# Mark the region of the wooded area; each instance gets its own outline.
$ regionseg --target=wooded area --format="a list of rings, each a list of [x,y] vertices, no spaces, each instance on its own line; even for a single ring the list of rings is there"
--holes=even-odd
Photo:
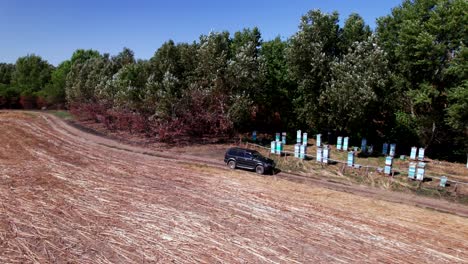
[[[67,107],[78,117],[92,119],[103,123],[110,129],[123,129],[158,137],[163,141],[184,135],[196,137],[206,135],[220,136],[255,130],[262,132],[293,131],[299,128],[314,133],[332,133],[336,135],[347,135],[357,140],[365,136],[369,142],[397,142],[401,147],[424,146],[429,157],[453,160],[465,160],[468,149],[468,54],[467,46],[468,2],[464,0],[405,0],[388,15],[378,19],[374,32],[357,13],[350,15],[341,28],[338,13],[325,13],[312,9],[301,18],[298,31],[288,39],[262,40],[259,28],[246,29],[232,34],[228,32],[212,32],[191,43],[175,43],[170,40],[163,44],[149,60],[136,60],[132,51],[126,47],[115,57],[92,50],[78,50],[67,60],[55,67],[37,55],[29,55],[19,58],[15,64],[0,63],[0,108],[18,108]]]

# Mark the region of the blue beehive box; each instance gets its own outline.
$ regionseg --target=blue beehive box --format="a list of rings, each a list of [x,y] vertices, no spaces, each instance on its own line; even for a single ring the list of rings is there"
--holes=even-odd
[[[385,161],[385,165],[390,166],[392,166],[393,161],[393,157],[391,156],[387,156]]]
[[[418,167],[417,170],[416,175],[416,179],[420,181],[422,181],[424,179],[425,169],[421,167]]]
[[[383,145],[382,152],[383,155],[387,155],[388,151],[388,143],[384,143]]]
[[[363,138],[361,142],[361,152],[365,153],[367,150],[367,142],[366,138]]]
[[[322,162],[325,163],[327,163],[328,165],[329,153],[329,149],[327,145],[325,145],[323,149],[323,158]]]
[[[391,166],[387,166],[387,164],[384,168],[384,173],[390,175],[391,173]]]
[[[396,144],[390,144],[390,151],[389,155],[393,157],[394,155],[395,157],[396,149]]]
[[[410,159],[412,160],[416,160],[417,152],[417,147],[413,147],[411,148]]]
[[[439,186],[441,187],[445,187],[447,182],[447,177],[443,176],[442,176],[440,180],[440,182]]]
[[[348,150],[349,141],[349,137],[345,137],[343,140],[343,150],[346,151]]]
[[[308,135],[305,131],[303,134],[303,140],[302,144],[307,146],[308,142]]]
[[[318,162],[322,162],[322,158],[323,150],[320,146],[318,149],[317,147],[317,154],[316,161]]]
[[[296,141],[296,143],[301,144],[302,138],[302,134],[301,130],[297,130]]]
[[[283,148],[282,142],[281,141],[277,141],[276,144],[276,154],[281,155]]]
[[[316,137],[316,146],[319,147],[321,146],[321,134],[317,134]]]
[[[300,145],[300,156],[298,156],[302,159],[305,159],[306,158],[307,150],[307,146],[305,145]]]
[[[347,166],[352,167],[354,164],[354,153],[355,152],[352,151],[348,152],[347,162]]]
[[[337,140],[337,149],[340,150],[342,149],[342,143],[343,137],[338,137]]]
[[[424,148],[419,148],[418,159],[418,160],[422,161],[424,160],[425,150]]]
[[[416,164],[414,163],[410,163],[408,173],[408,178],[413,179],[415,179],[416,175]]]
[[[300,144],[295,144],[294,151],[294,156],[297,158],[299,158],[300,152]]]
[[[271,152],[273,155],[276,151],[276,141],[272,141],[271,144]]]

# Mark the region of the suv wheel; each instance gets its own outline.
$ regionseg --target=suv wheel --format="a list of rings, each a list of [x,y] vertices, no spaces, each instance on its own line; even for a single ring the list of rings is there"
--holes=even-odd
[[[260,174],[264,174],[264,167],[262,165],[258,165],[256,168],[256,173]]]
[[[236,167],[236,162],[233,160],[232,160],[228,162],[228,167],[231,169],[235,169]]]

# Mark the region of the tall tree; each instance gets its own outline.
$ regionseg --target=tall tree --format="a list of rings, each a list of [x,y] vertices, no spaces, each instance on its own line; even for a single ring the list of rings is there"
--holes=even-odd
[[[253,112],[254,102],[257,101],[261,93],[262,84],[264,80],[264,76],[260,70],[260,66],[261,62],[259,54],[262,42],[260,32],[257,27],[252,29],[245,29],[242,31],[235,32],[233,39],[231,41],[230,50],[232,57],[229,61],[228,67],[229,83],[232,89],[230,101],[231,101],[228,115],[233,122],[237,129],[248,128],[251,124]]]
[[[365,24],[364,19],[360,15],[356,13],[352,13],[347,19],[344,24],[344,26],[340,33],[340,49],[342,53],[347,53],[351,47],[354,42],[362,42],[367,40],[369,36],[371,36],[372,32],[369,26]]]
[[[379,106],[381,106],[379,95],[389,87],[390,80],[388,72],[388,63],[385,57],[385,53],[375,43],[375,39],[371,37],[365,41],[359,42],[354,42],[349,51],[342,59],[336,59],[331,65],[331,71],[332,77],[325,90],[323,90],[320,99],[324,110],[323,115],[326,117],[329,127],[337,128],[340,131],[361,136],[368,136],[373,128],[372,121],[376,119],[380,112]]]
[[[176,110],[177,104],[182,96],[183,92],[187,87],[186,79],[190,76],[190,72],[195,68],[193,57],[196,57],[196,51],[190,45],[182,44],[176,44],[170,39],[161,46],[150,60],[150,75],[146,84],[146,90],[145,105],[149,106],[153,105],[153,111],[155,116],[160,118],[167,119],[176,115]]]
[[[92,102],[96,102],[103,90],[105,90],[107,82],[111,79],[114,74],[114,68],[109,56],[105,54],[104,56],[90,58],[85,61],[80,63],[72,64],[70,72],[67,76],[67,84],[66,95],[68,103]]]
[[[259,116],[258,120],[264,120],[263,126],[269,125],[279,128],[286,129],[288,125],[292,125],[295,119],[293,110],[292,101],[296,87],[294,82],[292,82],[288,74],[288,69],[286,61],[286,54],[287,42],[282,41],[280,37],[277,37],[270,41],[263,42],[260,53],[261,53],[261,70],[263,73],[265,79],[262,92],[260,98],[258,98]]]
[[[12,76],[15,69],[15,65],[6,63],[0,63],[0,107],[12,107],[16,102],[19,96],[19,92],[16,88],[11,86]]]
[[[67,60],[57,66],[53,71],[51,75],[51,79],[49,84],[45,87],[44,92],[47,102],[53,104],[64,104],[66,100],[65,99],[66,94],[65,92],[66,84],[66,80],[67,76],[71,69],[71,61]]]
[[[147,110],[144,106],[145,90],[149,72],[148,61],[137,61],[139,62],[127,64],[120,69],[107,84],[112,87],[112,93],[102,95],[108,100],[112,101],[114,106],[120,109],[135,111],[146,115]],[[156,106],[152,106],[153,109]]]
[[[135,61],[134,53],[131,49],[124,47],[122,51],[117,55],[112,57],[112,61],[116,64],[116,67],[120,69],[126,65],[133,64],[137,61]]]
[[[98,51],[90,49],[86,50],[82,49],[77,49],[72,55],[71,60],[71,64],[73,65],[83,63],[92,58],[97,58],[101,56],[101,55]]]
[[[33,93],[42,90],[49,81],[53,67],[53,66],[39,56],[33,54],[18,58],[15,65],[15,69],[12,76],[12,85],[18,87],[22,92]]]
[[[338,20],[338,13],[327,14],[323,13],[319,10],[312,10],[302,17],[298,32],[291,38],[289,47],[287,53],[287,59],[292,79],[297,83],[298,87],[294,100],[294,103],[299,122],[306,125],[310,128],[316,128],[325,121],[321,119],[319,104],[319,97],[330,78],[330,63],[335,57],[339,55],[338,40],[339,29]]]
[[[245,29],[242,31],[235,32],[234,36],[231,42],[230,48],[232,56],[229,63],[228,70],[230,75],[231,83],[235,93],[243,93],[248,95],[253,98],[255,98],[259,92],[262,77],[259,71],[260,67],[259,54],[260,48],[262,43],[260,31],[256,27],[252,29]]]
[[[15,65],[14,64],[4,63],[0,63],[0,84],[9,85],[11,84],[12,76],[15,69]]]

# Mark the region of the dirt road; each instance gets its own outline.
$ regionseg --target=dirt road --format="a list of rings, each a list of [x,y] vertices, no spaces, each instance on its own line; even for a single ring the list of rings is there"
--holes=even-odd
[[[398,204],[269,177],[261,177],[248,172],[227,170],[201,164],[183,162],[121,149],[111,141],[90,135],[83,135],[50,116],[15,112],[0,112],[0,263],[61,263],[65,262],[78,263],[294,263],[334,262],[382,263],[468,263],[468,218],[415,207],[408,205]]]

